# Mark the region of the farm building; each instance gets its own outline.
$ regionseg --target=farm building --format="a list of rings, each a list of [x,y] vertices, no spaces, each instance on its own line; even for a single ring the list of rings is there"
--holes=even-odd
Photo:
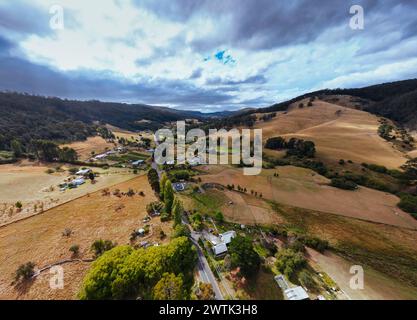
[[[131,163],[133,167],[134,166],[139,166],[143,164],[144,162],[144,160],[137,160],[135,161],[134,161]]]
[[[109,155],[105,154],[100,154],[94,157],[95,160],[100,160],[104,159]]]
[[[214,254],[217,256],[221,255],[227,252],[228,249],[227,248],[226,244],[222,242],[220,242],[212,247]]]
[[[70,182],[71,185],[75,186],[79,186],[85,183],[85,180],[82,178],[77,178],[79,179],[75,179]]]
[[[219,235],[220,238],[222,242],[226,243],[224,244],[229,244],[234,237],[236,237],[236,232],[232,230],[233,231],[228,231],[224,233]]]
[[[286,289],[284,292],[285,295],[287,300],[309,300],[309,297],[306,291],[300,286],[292,288],[290,288]]]
[[[84,176],[90,173],[91,171],[91,169],[90,169],[86,168],[88,169],[83,169],[78,171],[77,173],[76,171],[76,175],[80,176]]]

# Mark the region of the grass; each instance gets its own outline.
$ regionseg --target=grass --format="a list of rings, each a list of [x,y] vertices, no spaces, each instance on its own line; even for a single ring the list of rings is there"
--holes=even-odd
[[[128,152],[130,153],[119,155],[112,155],[108,157],[108,160],[118,162],[125,162],[141,160],[145,160],[150,156],[148,155],[136,152]]]
[[[223,204],[227,201],[227,197],[221,192],[216,190],[209,190],[204,193],[195,193],[191,194],[191,198],[193,199],[194,203],[194,208],[202,214],[213,215],[215,212],[220,210]]]
[[[415,240],[417,236],[417,232],[392,226],[362,221],[345,217],[272,203],[272,206],[276,213],[283,217],[286,221],[285,228],[291,232],[313,236],[329,241],[331,248],[345,258],[358,264],[362,264],[370,267],[391,277],[397,278],[410,285],[417,287],[417,249],[415,245]]]
[[[284,300],[282,291],[274,279],[274,275],[271,271],[264,267],[261,267],[259,271],[253,278],[247,279],[247,283],[243,289],[250,298],[256,300]]]
[[[0,151],[0,164],[4,163],[10,163],[15,161],[15,158],[13,152],[7,151]]]

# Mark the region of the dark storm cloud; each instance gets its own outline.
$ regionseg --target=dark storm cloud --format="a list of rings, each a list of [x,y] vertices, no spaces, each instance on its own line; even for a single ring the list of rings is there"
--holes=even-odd
[[[222,44],[250,49],[267,49],[299,43],[306,43],[312,41],[329,28],[342,25],[348,26],[350,16],[349,9],[352,4],[361,4],[368,13],[383,7],[382,1],[370,0],[325,0],[317,1],[305,0],[285,1],[263,0],[226,0],[162,0],[158,1],[138,0],[135,4],[145,7],[159,15],[162,15],[171,20],[185,22],[194,17],[210,17],[220,22],[223,16],[228,16],[228,22],[221,26],[219,33],[208,38],[198,39],[192,42],[197,49],[207,50]],[[393,1],[384,1],[385,4]]]
[[[208,90],[190,85],[184,82],[159,79],[151,81],[144,80],[136,83],[117,80],[99,73],[95,74],[90,72],[69,72],[64,74],[44,66],[37,65],[21,59],[12,57],[1,57],[0,62],[0,90],[6,90],[24,92],[45,95],[51,95],[66,98],[114,100],[152,104],[192,105],[196,107],[207,104],[222,104],[231,101],[232,97],[218,90]]]
[[[306,92],[320,83],[348,73],[355,73],[373,70],[386,63],[401,62],[416,56],[416,50],[412,41],[417,33],[417,0],[371,0],[292,0],[133,0],[139,9],[144,8],[154,13],[158,19],[174,21],[185,27],[183,32],[152,49],[151,55],[141,59],[139,51],[136,62],[141,79],[135,82],[120,78],[116,71],[106,73],[93,70],[75,71],[61,71],[43,65],[45,59],[39,58],[38,63],[32,62],[37,56],[21,47],[24,38],[35,35],[45,38],[54,34],[49,27],[50,14],[46,8],[37,7],[29,1],[0,1],[0,90],[12,90],[71,98],[111,100],[180,106],[184,108],[207,108],[211,110],[266,105],[272,101],[257,97],[265,84],[285,93],[291,93],[295,90]],[[358,47],[346,59],[340,53],[324,55],[322,61],[312,59],[308,64],[303,64],[304,55],[294,54],[298,59],[294,64],[292,55],[276,56],[268,68],[255,70],[238,60],[229,73],[215,73],[202,63],[198,65],[194,60],[190,61],[189,79],[176,81],[165,79],[163,74],[147,76],[141,75],[140,71],[153,64],[157,66],[167,57],[173,60],[183,52],[189,49],[191,59],[224,50],[231,51],[242,48],[243,55],[257,54],[259,50],[280,48],[294,50],[294,45],[309,44],[308,48],[344,47],[351,39],[357,39]],[[349,7],[357,3],[365,8],[365,30],[354,31],[349,28]],[[132,47],[138,39],[146,36],[142,29],[131,31],[128,37],[112,39]],[[65,10],[65,26],[72,30],[73,26],[82,26],[82,21],[77,21],[77,13]],[[214,26],[214,31],[209,33],[194,29],[194,22],[210,19]],[[254,92],[255,98],[239,102],[239,91]],[[304,67],[306,74],[310,71],[313,76],[303,77],[296,72],[299,65]],[[288,79],[280,85],[275,77],[281,73]],[[194,32],[194,37],[187,37],[189,31]],[[207,86],[197,86],[204,81]],[[308,58],[309,48],[304,54]],[[244,80],[235,76],[241,74]],[[80,28],[79,32],[89,32]],[[222,78],[219,74],[228,74]]]
[[[48,11],[40,9],[39,7],[34,6],[29,3],[20,1],[4,1],[0,5],[0,30],[6,30],[11,33],[13,37],[31,34],[45,35],[51,32],[49,25],[49,23],[51,16]]]

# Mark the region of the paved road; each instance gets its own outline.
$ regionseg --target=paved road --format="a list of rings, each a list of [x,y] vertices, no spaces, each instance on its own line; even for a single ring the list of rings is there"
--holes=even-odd
[[[193,243],[196,247],[197,248],[198,262],[198,270],[200,278],[202,282],[209,283],[212,285],[213,291],[214,291],[216,300],[224,300],[224,298],[221,292],[216,279],[209,265],[207,260],[204,255],[200,246],[195,238],[194,233],[190,238]]]

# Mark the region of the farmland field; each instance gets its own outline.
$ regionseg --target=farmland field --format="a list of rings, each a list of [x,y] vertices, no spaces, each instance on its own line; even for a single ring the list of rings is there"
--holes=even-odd
[[[394,195],[375,190],[362,187],[355,191],[343,190],[328,186],[330,180],[308,169],[289,166],[279,167],[275,169],[263,169],[261,174],[257,176],[244,176],[239,169],[218,166],[217,169],[212,169],[209,174],[201,175],[202,181],[206,183],[215,182],[223,185],[232,184],[246,188],[249,195],[251,190],[262,193],[262,198],[293,206],[337,214],[355,218],[410,228],[417,229],[417,221],[396,206],[400,200]],[[234,195],[235,201],[239,203],[239,195]],[[278,173],[279,177],[274,177],[274,173]]]
[[[19,163],[0,166],[0,188],[2,191],[0,194],[0,225],[8,222],[26,217],[40,212],[42,207],[45,210],[53,207],[70,200],[77,198],[86,194],[133,178],[134,176],[129,170],[120,168],[112,168],[105,170],[98,168],[93,169],[100,175],[96,179],[96,183],[92,184],[88,181],[83,185],[75,189],[66,190],[64,193],[60,191],[58,185],[66,180],[70,175],[66,170],[69,166],[62,166],[60,171],[55,171],[56,165],[49,164],[34,163],[23,161]],[[23,207],[21,212],[16,212],[16,208],[13,208],[16,202],[21,202]],[[51,170],[56,172],[48,174],[46,170]]]
[[[90,246],[96,239],[107,239],[120,244],[128,244],[130,235],[133,230],[143,226],[142,220],[146,215],[145,206],[156,199],[153,192],[148,184],[146,176],[140,176],[110,188],[110,195],[103,195],[102,191],[98,191],[47,211],[42,214],[0,228],[0,299],[74,299],[79,289],[81,281],[91,263],[76,262],[63,265],[65,287],[61,290],[54,290],[49,288],[50,275],[48,269],[27,286],[23,288],[11,285],[16,270],[19,265],[31,261],[35,263],[38,268],[63,260],[71,258],[70,247],[76,243],[80,248],[80,258],[91,258]],[[161,223],[159,217],[150,221],[151,228],[150,235],[142,239],[148,241],[161,243],[169,241],[171,226],[169,222]],[[145,196],[138,195],[117,197],[112,194],[117,189],[125,193],[130,187],[136,192],[143,191]],[[162,229],[168,235],[162,241],[159,234]],[[65,229],[69,229],[73,232],[67,237],[62,234]]]

